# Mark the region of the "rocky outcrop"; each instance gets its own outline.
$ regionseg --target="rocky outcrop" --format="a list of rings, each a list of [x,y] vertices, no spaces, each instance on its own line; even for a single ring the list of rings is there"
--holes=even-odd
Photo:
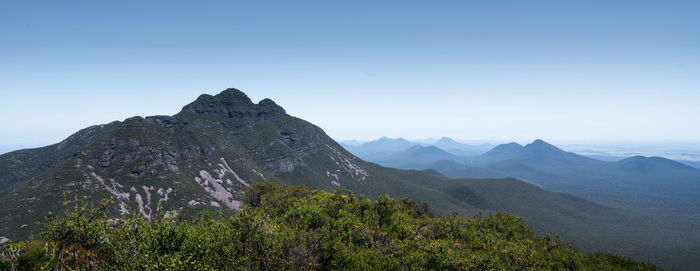
[[[78,145],[69,142],[93,140],[65,159],[72,161],[55,167],[33,181],[24,191],[40,191],[48,196],[17,204],[14,210],[0,211],[0,231],[18,231],[14,222],[29,219],[17,209],[47,209],[49,199],[70,198],[93,202],[112,197],[114,215],[139,214],[149,219],[164,214],[170,216],[205,206],[220,207],[225,210],[239,210],[245,188],[253,183],[265,180],[309,185],[314,188],[346,187],[366,184],[369,174],[354,156],[344,150],[318,127],[303,120],[287,115],[285,110],[269,98],[254,104],[243,92],[236,89],[228,89],[216,95],[202,95],[173,116],[134,117],[105,126],[95,126],[84,130],[61,143],[60,149],[65,150]],[[27,163],[22,158],[18,163]]]

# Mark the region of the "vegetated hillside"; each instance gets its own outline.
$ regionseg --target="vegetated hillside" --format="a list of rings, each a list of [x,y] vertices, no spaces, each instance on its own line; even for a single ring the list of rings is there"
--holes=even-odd
[[[608,174],[620,178],[634,185],[642,185],[660,193],[680,196],[684,198],[693,198],[700,195],[700,191],[691,188],[700,188],[700,169],[695,168],[679,162],[660,157],[654,157],[634,156],[607,165]],[[696,210],[698,215],[700,210]]]
[[[105,125],[97,125],[82,129],[59,143],[39,148],[19,150],[0,155],[0,196],[10,191],[22,182],[37,176],[43,172],[73,156],[79,149],[112,130],[118,126],[120,122],[113,122]]]
[[[383,193],[400,197],[409,196],[418,200],[429,201],[437,208],[446,211],[467,211],[475,208],[455,201],[426,185],[444,178],[438,175],[415,171],[406,172],[381,167],[361,160],[346,151],[319,128],[303,120],[287,115],[283,109],[267,98],[255,105],[243,92],[229,88],[216,96],[202,95],[175,116],[136,117],[127,119],[81,148],[71,157],[33,179],[24,182],[15,190],[0,197],[0,236],[12,239],[26,238],[30,232],[38,233],[38,228],[34,223],[50,212],[61,213],[64,207],[57,203],[76,198],[83,201],[95,202],[112,196],[116,197],[108,211],[113,214],[140,214],[147,218],[159,212],[174,215],[194,212],[207,207],[220,207],[231,212],[239,209],[242,193],[248,185],[265,180],[283,184],[303,185],[317,189],[332,190],[339,187],[356,191],[370,197],[376,197]]]
[[[439,160],[439,161],[429,164],[425,166],[426,168],[433,169],[450,178],[459,178],[465,176],[469,176],[469,178],[489,179],[496,178],[505,178],[509,175],[502,173],[487,168],[476,166],[467,166],[457,161],[453,160]]]
[[[517,214],[527,221],[530,228],[541,234],[556,234],[569,241],[585,251],[596,251],[603,247],[616,247],[619,251],[623,251],[629,255],[635,255],[635,250],[618,244],[625,241],[640,247],[652,247],[644,241],[645,237],[623,232],[629,229],[627,223],[636,222],[637,218],[625,214],[616,209],[601,205],[569,194],[553,192],[543,193],[541,189],[533,185],[511,178],[504,179],[458,179],[448,180],[439,184],[440,189],[456,199],[464,201],[482,210],[491,211],[503,211]],[[644,257],[655,257],[657,253],[646,253]]]
[[[669,159],[657,157],[633,157],[614,162],[604,162],[561,150],[539,139],[522,148],[501,145],[486,154],[471,159],[469,164],[447,163],[437,164],[428,166],[452,178],[471,178],[484,176],[474,168],[490,172],[495,176],[508,175],[550,190],[562,191],[604,203],[622,207],[649,208],[664,212],[674,212],[695,216],[700,214],[700,170]],[[507,148],[511,151],[501,151]]]
[[[149,221],[140,216],[112,221],[94,210],[77,207],[65,218],[48,222],[40,240],[7,245],[0,250],[0,268],[39,269],[182,270],[335,270],[339,269],[360,270],[658,270],[655,266],[608,254],[584,254],[576,251],[557,239],[539,237],[530,232],[519,218],[501,213],[479,218],[471,218],[457,215],[441,216],[433,214],[426,205],[405,199],[396,200],[384,195],[374,201],[341,192],[331,193],[317,190],[311,193],[305,187],[286,187],[266,182],[253,185],[245,194],[242,209],[234,216],[203,216],[190,220],[154,219]]]
[[[391,163],[381,162],[386,166],[424,168],[433,169],[450,178],[502,178],[510,176],[545,189],[564,192],[614,208],[610,212],[590,213],[575,209],[563,212],[555,208],[536,209],[530,206],[557,206],[562,203],[547,201],[554,199],[539,192],[537,196],[519,192],[522,186],[508,185],[509,191],[498,191],[496,182],[488,183],[489,196],[477,197],[473,194],[466,198],[454,193],[461,188],[433,185],[452,197],[473,205],[478,202],[476,207],[505,211],[522,216],[537,233],[552,233],[548,228],[555,228],[562,237],[583,249],[606,250],[651,260],[667,267],[690,269],[700,263],[700,256],[692,252],[700,250],[700,235],[696,229],[700,222],[700,170],[663,158],[634,157],[615,162],[605,162],[564,151],[542,140],[536,140],[525,147],[516,143],[502,144],[483,154],[475,157],[436,161],[429,164],[431,156],[418,153],[411,155],[395,156]],[[483,205],[487,200],[494,199],[507,205]],[[516,190],[519,194],[507,194]]]
[[[560,222],[556,223],[568,232],[578,228],[588,240],[597,240],[598,246],[614,248],[617,252],[651,260],[665,266],[691,270],[700,263],[700,257],[695,251],[700,251],[700,235],[697,230],[700,220],[700,170],[665,158],[634,157],[615,162],[606,162],[595,160],[561,150],[543,141],[537,141],[524,147],[502,145],[487,154],[473,158],[472,164],[466,165],[455,162],[442,162],[429,166],[451,178],[500,177],[511,176],[546,189],[565,192],[615,208],[620,215],[599,217],[594,225]],[[518,214],[528,219],[527,210],[503,209]],[[536,203],[530,203],[519,206],[532,206]],[[568,239],[580,246],[575,239]],[[501,193],[493,197],[504,197]],[[570,229],[564,225],[571,225]],[[536,231],[536,226],[531,224]]]

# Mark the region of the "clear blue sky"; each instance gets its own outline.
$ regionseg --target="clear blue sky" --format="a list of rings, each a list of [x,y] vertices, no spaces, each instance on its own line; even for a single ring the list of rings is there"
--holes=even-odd
[[[290,113],[319,125],[335,139],[368,139],[383,136],[414,138],[449,136],[459,139],[524,140],[536,138],[563,139],[700,139],[700,4],[696,1],[385,1],[249,1],[242,2],[175,1],[1,1],[0,12],[0,145],[34,142],[56,142],[83,127],[138,115],[173,114],[202,93],[214,94],[228,87],[240,88],[256,101],[269,96]]]

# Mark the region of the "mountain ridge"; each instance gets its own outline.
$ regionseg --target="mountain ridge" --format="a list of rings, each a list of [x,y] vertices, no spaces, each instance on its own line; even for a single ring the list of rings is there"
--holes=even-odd
[[[621,212],[613,216],[601,215],[597,218],[598,224],[587,224],[584,219],[573,224],[566,221],[555,222],[558,227],[585,232],[589,229],[599,228],[599,233],[587,232],[577,236],[567,236],[566,240],[574,240],[580,236],[590,240],[594,234],[599,242],[615,247],[620,243],[637,243],[637,249],[626,246],[616,247],[637,255],[644,254],[652,247],[669,252],[664,255],[687,269],[700,262],[700,258],[688,252],[696,250],[700,235],[690,230],[700,223],[700,170],[669,159],[658,157],[632,157],[614,162],[606,162],[589,158],[575,153],[567,152],[542,140],[536,140],[525,146],[515,143],[501,144],[481,155],[465,159],[437,160],[419,167],[434,169],[450,179],[471,178],[483,179],[513,177],[542,189],[561,192],[616,209]],[[505,210],[527,217],[533,214],[540,219],[557,210],[537,213],[512,202]],[[463,193],[481,204],[475,204],[481,208],[490,207],[484,197],[470,193]],[[454,194],[460,187],[443,187],[442,190],[454,197],[460,197]],[[507,201],[508,191],[489,194]],[[574,208],[569,215],[587,217]],[[588,246],[586,240],[573,241],[580,247]],[[603,232],[615,233],[602,238]],[[529,198],[522,198],[523,205],[533,205],[525,203]],[[416,158],[407,157],[406,161],[412,161]],[[548,196],[539,195],[541,201]],[[658,257],[648,253],[646,257]],[[495,186],[488,189],[499,191]],[[532,229],[540,227],[534,223]]]
[[[70,158],[82,147],[90,143],[97,138],[117,127],[121,122],[114,121],[107,124],[94,125],[80,130],[72,134],[61,142],[38,148],[24,149],[14,151],[0,155],[0,196],[15,188],[20,183],[25,180],[35,177],[66,159]],[[32,163],[32,166],[26,167],[25,163]]]
[[[216,95],[201,95],[173,116],[134,117],[115,123],[115,127],[40,175],[25,181],[17,189],[0,197],[0,204],[10,207],[0,210],[0,236],[14,238],[38,229],[30,222],[51,212],[60,213],[62,207],[55,205],[67,199],[71,203],[76,196],[79,200],[92,202],[111,197],[116,198],[110,208],[111,213],[121,215],[137,213],[149,218],[160,212],[170,215],[192,212],[204,208],[224,208],[233,211],[239,208],[242,192],[251,183],[267,180],[282,184],[303,185],[316,189],[333,190],[337,188],[349,189],[374,198],[383,193],[401,197],[409,196],[419,200],[431,201],[438,209],[459,211],[474,210],[472,206],[454,202],[441,192],[430,189],[424,184],[442,179],[431,172],[414,171],[406,172],[384,168],[363,161],[348,152],[316,126],[303,120],[287,115],[284,110],[271,100],[265,99],[255,104],[242,92],[236,89],[228,89]]]

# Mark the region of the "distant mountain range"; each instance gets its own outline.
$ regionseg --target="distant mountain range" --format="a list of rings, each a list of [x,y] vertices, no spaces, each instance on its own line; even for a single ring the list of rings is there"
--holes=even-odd
[[[453,163],[451,167],[446,167],[444,162],[424,166],[423,168],[434,168],[446,176],[453,178],[497,177],[510,176],[521,179],[549,190],[562,191],[612,205],[630,207],[639,207],[659,209],[667,209],[695,216],[700,214],[700,170],[675,161],[663,158],[635,156],[614,162],[605,162],[564,151],[541,140],[537,140],[521,148],[513,143],[498,146],[485,154],[471,158],[469,162],[461,165]],[[492,172],[493,176],[483,175],[483,171]]]
[[[374,161],[384,166],[403,169],[412,169],[421,168],[426,164],[438,160],[456,160],[463,161],[462,157],[456,155],[443,150],[435,146],[427,146],[415,145],[402,151],[394,152],[380,158],[374,159]]]
[[[460,143],[448,137],[443,137],[436,142],[431,144],[429,144],[434,146],[456,155],[466,157],[475,156],[483,153],[491,149],[493,145],[486,143],[481,144],[477,145],[471,145]]]
[[[35,222],[50,214],[59,215],[76,201],[93,203],[112,198],[108,211],[115,217],[134,214],[149,218],[160,216],[182,216],[203,210],[217,209],[230,214],[239,210],[245,188],[255,182],[269,181],[331,191],[340,188],[373,198],[383,194],[428,202],[436,211],[475,214],[481,212],[505,211],[521,216],[534,231],[541,234],[557,234],[577,247],[589,251],[609,251],[661,264],[687,267],[700,262],[697,253],[698,235],[692,226],[693,217],[680,222],[671,216],[648,216],[633,209],[640,201],[626,202],[633,195],[667,187],[659,193],[680,193],[679,189],[686,187],[684,196],[693,196],[698,191],[690,179],[657,179],[665,175],[691,179],[697,172],[662,159],[636,158],[615,163],[607,163],[565,152],[543,141],[522,146],[515,143],[497,146],[463,144],[445,137],[430,144],[385,138],[355,146],[338,144],[315,125],[287,114],[285,110],[268,98],[254,104],[242,91],[228,89],[216,95],[202,95],[173,116],[136,117],[84,129],[57,144],[40,148],[15,151],[0,156],[0,240],[27,238],[41,231]],[[379,161],[409,170],[383,167],[370,161]],[[604,199],[608,195],[621,195],[622,203]],[[621,182],[615,179],[623,174],[631,179]],[[672,206],[664,203],[659,210],[672,210]],[[560,192],[569,189],[574,195]],[[647,221],[651,217],[662,221]],[[599,191],[608,188],[608,194]]]
[[[476,145],[472,145],[460,143],[448,137],[443,137],[437,140],[431,141],[427,140],[419,141],[412,141],[402,138],[394,139],[386,137],[382,137],[376,140],[367,142],[353,141],[347,141],[341,142],[342,146],[362,159],[374,162],[387,166],[398,167],[391,164],[383,164],[384,161],[391,163],[407,153],[401,154],[402,152],[406,152],[410,148],[418,146],[427,147],[433,146],[438,148],[442,151],[451,155],[444,156],[438,155],[433,155],[434,159],[451,159],[459,157],[465,157],[476,156],[485,152],[491,149],[493,145],[486,143]],[[417,149],[411,150],[412,154],[419,154],[415,152],[422,150],[426,152],[431,152],[430,148],[426,149]],[[407,163],[409,164],[397,166],[400,168],[412,168],[413,163]],[[432,152],[437,151],[432,148]]]
[[[631,217],[615,219],[611,217],[607,223],[622,223],[628,225],[626,230],[641,232],[656,236],[654,242],[665,243],[666,249],[676,251],[677,262],[700,261],[700,257],[690,256],[686,251],[700,251],[700,232],[687,230],[700,224],[700,169],[667,158],[637,156],[619,159],[612,162],[599,160],[563,150],[542,140],[537,140],[525,146],[515,143],[501,144],[476,156],[461,156],[453,152],[451,153],[436,146],[424,147],[417,145],[376,158],[368,156],[367,160],[389,167],[409,169],[434,169],[450,179],[475,178],[481,179],[513,177],[543,189],[568,193],[607,206],[622,210]],[[361,145],[364,154],[373,153],[369,147],[381,143],[377,141]],[[525,216],[523,210],[509,209],[518,204],[513,204],[500,208]],[[446,189],[450,195],[455,196],[456,187]],[[652,219],[656,222],[638,222]],[[635,236],[640,239],[651,238],[642,236]],[[502,197],[504,193],[498,193],[497,197]],[[606,220],[599,217],[600,222]],[[610,236],[610,240],[618,238]],[[381,142],[388,142],[386,138]]]
[[[483,149],[490,145],[466,145],[444,137],[430,144],[413,142],[403,139],[384,138],[355,146],[346,146],[348,150],[367,160],[384,166],[403,169],[433,169],[450,178],[493,178],[514,177],[546,189],[566,192],[615,206],[654,208],[660,210],[667,208],[675,212],[684,211],[689,215],[700,215],[700,169],[665,158],[636,156],[603,161],[563,150],[542,140],[536,140],[525,146],[515,143],[502,144],[483,151],[476,155],[461,155],[460,151]],[[454,148],[450,152],[445,148]]]

